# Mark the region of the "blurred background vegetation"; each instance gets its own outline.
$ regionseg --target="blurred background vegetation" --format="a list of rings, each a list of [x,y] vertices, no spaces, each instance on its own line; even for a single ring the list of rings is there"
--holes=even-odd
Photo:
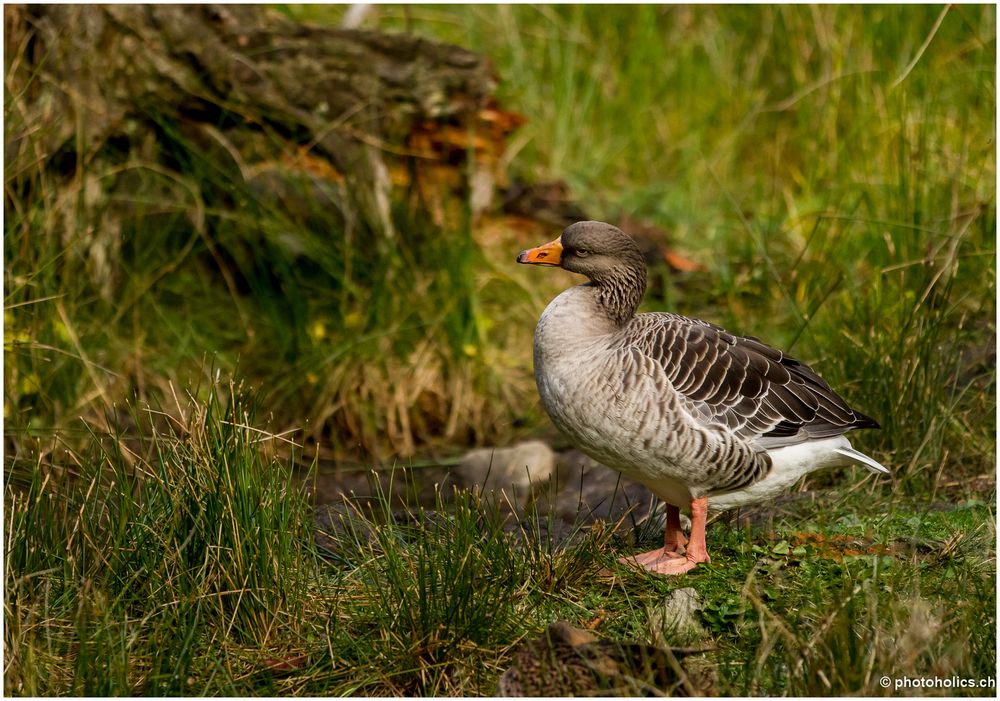
[[[909,472],[938,471],[943,461],[980,471],[992,462],[995,275],[994,13],[992,7],[779,7],[385,6],[375,8],[368,25],[451,41],[489,58],[499,79],[498,103],[527,119],[510,137],[503,158],[511,180],[531,182],[563,181],[588,217],[648,223],[705,271],[686,275],[655,268],[646,308],[679,310],[767,340],[809,362],[887,429],[871,439]],[[259,389],[275,431],[300,428],[335,456],[374,460],[505,441],[543,428],[529,365],[532,327],[549,296],[573,279],[517,269],[512,256],[545,234],[492,212],[435,223],[412,208],[397,207],[398,245],[376,246],[310,190],[274,194],[233,176],[179,127],[147,114],[170,162],[146,163],[141,152],[106,155],[117,145],[74,140],[77,128],[53,154],[36,147],[63,116],[26,121],[17,97],[31,87],[31,68],[7,57],[5,222],[5,409],[7,446],[17,450],[33,437],[80,431],[81,422],[107,429],[103,417],[126,398],[148,399],[198,384],[214,370],[238,376]],[[343,6],[282,6],[290,18],[336,24]],[[109,189],[124,170],[132,180],[128,191]]]
[[[658,258],[644,308],[693,315],[792,351],[884,427],[856,441],[894,471],[892,485],[867,485],[816,516],[818,528],[926,536],[924,515],[865,515],[857,500],[995,498],[996,144],[995,6],[381,6],[373,9],[364,27],[451,42],[488,58],[498,82],[496,105],[524,118],[506,137],[494,204],[481,210],[461,191],[443,216],[399,186],[392,189],[393,244],[371,227],[344,219],[337,173],[315,167],[289,130],[264,135],[283,187],[264,187],[242,160],[249,153],[200,138],[147,100],[135,103],[125,139],[94,143],[84,119],[57,109],[60,98],[27,110],[27,96],[44,89],[70,100],[91,94],[86,85],[43,83],[45,61],[29,63],[33,31],[16,9],[5,8],[4,409],[8,681],[22,694],[488,693],[514,643],[556,615],[582,615],[551,592],[566,591],[593,611],[614,607],[613,632],[634,637],[641,628],[633,596],[662,595],[668,584],[635,579],[628,594],[610,591],[583,565],[605,556],[600,533],[564,558],[546,553],[531,561],[495,533],[479,539],[481,505],[466,500],[464,517],[418,532],[380,531],[377,547],[348,537],[337,574],[316,566],[310,513],[288,488],[287,467],[306,455],[379,467],[552,433],[538,403],[531,367],[532,332],[541,309],[574,275],[516,267],[517,251],[557,236],[561,225],[501,208],[504,193],[527,184],[548,184],[589,217],[613,221],[696,264],[680,272]],[[879,693],[869,672],[989,674],[995,665],[995,508],[933,516],[932,538],[950,542],[942,561],[913,557],[913,568],[823,561],[768,578],[768,597],[732,614],[734,592],[756,576],[758,557],[738,530],[719,532],[722,569],[709,570],[699,585],[716,614],[729,693]],[[907,640],[918,617],[900,593],[949,603],[936,628],[902,655],[886,641]],[[321,650],[333,663],[285,681],[247,672]],[[347,7],[281,5],[283,18],[333,26]],[[461,588],[442,587],[437,566],[469,579]],[[261,442],[261,427],[305,446],[291,456],[287,441]],[[197,116],[217,115],[219,130],[235,121],[222,103]],[[53,499],[59,470],[82,477]],[[476,678],[454,677],[452,658],[466,659]],[[472,598],[485,571],[495,596]],[[504,619],[495,631],[468,623],[484,616]],[[814,667],[835,681],[820,687]]]

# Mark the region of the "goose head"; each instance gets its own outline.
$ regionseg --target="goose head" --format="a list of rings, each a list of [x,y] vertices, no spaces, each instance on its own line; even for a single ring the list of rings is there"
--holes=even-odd
[[[598,290],[598,297],[610,317],[622,324],[632,317],[644,294],[646,283],[646,267],[640,250],[631,237],[612,225],[597,221],[582,221],[567,227],[558,239],[520,253],[517,258],[517,263],[557,267],[586,276]]]
[[[618,271],[623,268],[639,268],[645,271],[645,265],[640,250],[631,237],[612,225],[597,221],[582,221],[567,227],[558,239],[541,246],[523,251],[517,257],[518,263],[561,267],[566,270],[584,275],[595,282],[618,276]]]

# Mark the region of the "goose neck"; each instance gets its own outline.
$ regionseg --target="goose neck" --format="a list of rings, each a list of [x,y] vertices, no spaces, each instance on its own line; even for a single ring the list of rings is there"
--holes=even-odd
[[[598,302],[610,319],[620,326],[626,324],[634,315],[644,295],[646,284],[646,272],[644,267],[630,266],[624,266],[615,270],[598,280],[593,281],[598,293]]]

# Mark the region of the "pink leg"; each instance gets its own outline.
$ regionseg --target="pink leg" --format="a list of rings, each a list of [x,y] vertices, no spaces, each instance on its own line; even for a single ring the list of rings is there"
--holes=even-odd
[[[665,534],[663,547],[631,557],[622,558],[618,560],[624,564],[638,564],[645,566],[665,557],[682,557],[683,548],[687,541],[680,528],[680,508],[671,504],[666,504]]]
[[[665,532],[665,547],[660,549],[638,555],[633,558],[622,558],[621,562],[638,564],[651,572],[662,574],[681,574],[695,567],[699,562],[710,562],[705,541],[708,497],[702,497],[691,502],[692,531],[686,554],[682,555],[677,551],[684,543],[684,536],[679,531],[679,510],[671,505],[667,506],[667,524]]]
[[[675,552],[680,554],[688,541],[681,530],[680,523],[680,508],[671,504],[666,504],[666,518],[664,550],[668,552]]]

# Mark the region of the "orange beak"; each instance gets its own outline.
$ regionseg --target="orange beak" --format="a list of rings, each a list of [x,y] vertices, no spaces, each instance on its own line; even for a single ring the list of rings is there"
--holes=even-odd
[[[527,264],[551,266],[559,266],[561,262],[561,256],[563,249],[560,238],[540,246],[520,252],[516,259],[518,263]]]

